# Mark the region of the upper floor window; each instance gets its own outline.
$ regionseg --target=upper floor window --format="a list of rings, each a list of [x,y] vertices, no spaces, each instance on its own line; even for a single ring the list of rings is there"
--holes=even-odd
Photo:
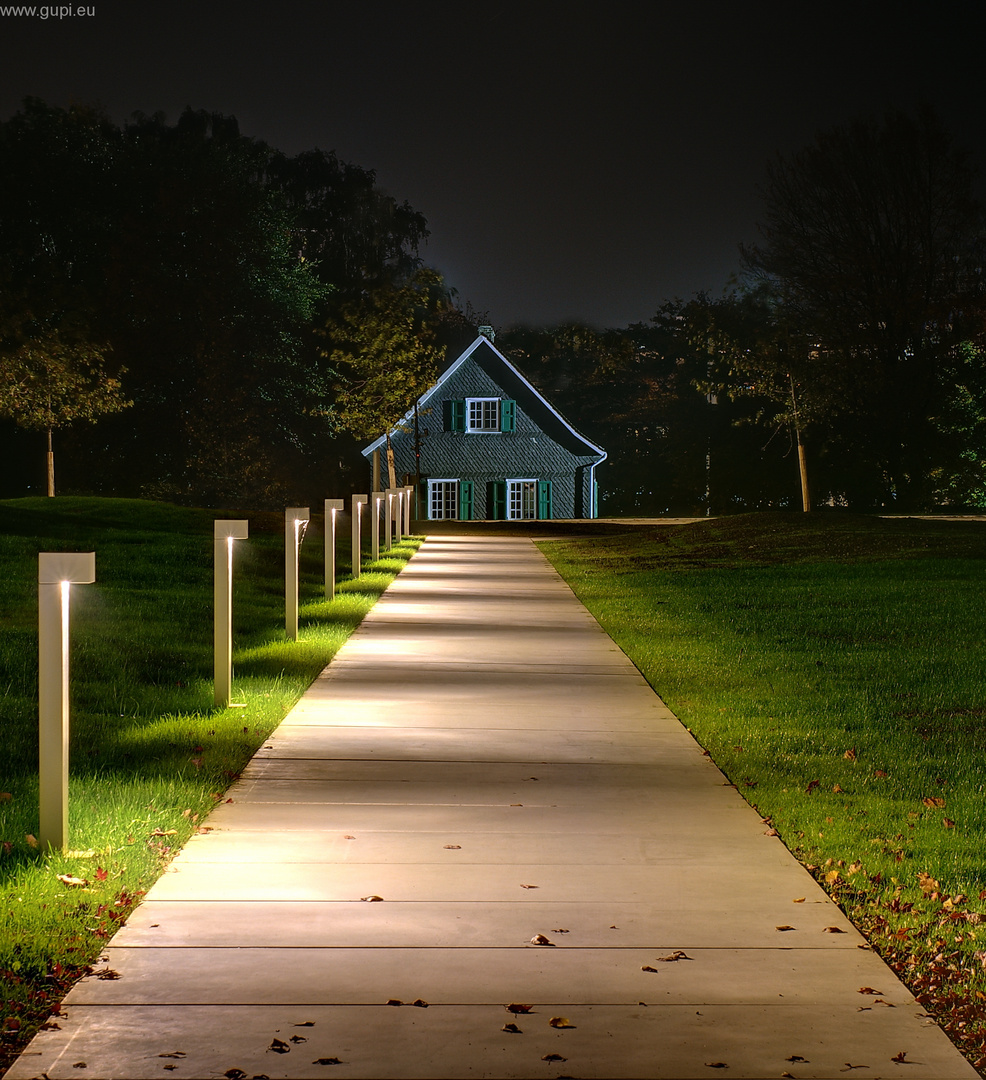
[[[466,431],[473,432],[499,432],[501,428],[501,401],[497,398],[467,398]]]
[[[471,433],[515,432],[516,401],[505,398],[475,398],[447,400],[444,404],[445,418],[445,430],[449,431]]]

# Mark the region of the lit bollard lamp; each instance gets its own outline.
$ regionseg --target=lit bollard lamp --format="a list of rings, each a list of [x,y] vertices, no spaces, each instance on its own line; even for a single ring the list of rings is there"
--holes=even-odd
[[[404,531],[405,535],[411,535],[412,506],[412,499],[414,490],[413,486],[408,485],[405,489],[405,522]]]
[[[298,640],[299,573],[300,549],[306,527],[310,519],[310,509],[306,507],[290,507],[285,510],[285,627],[288,640]]]
[[[396,506],[395,523],[395,540],[397,544],[401,544],[404,515],[404,506],[406,498],[406,492],[402,487],[395,489],[395,502]]]
[[[336,579],[336,542],[337,516],[344,508],[344,499],[324,499],[325,522],[324,527],[325,566],[325,595],[327,600],[334,600]]]
[[[219,707],[226,707],[230,704],[232,679],[232,580],[233,540],[248,538],[248,520],[214,520],[214,704]]]
[[[362,508],[368,501],[368,496],[364,494],[353,494],[351,498],[352,516],[352,576],[355,580],[361,576],[361,545],[362,523]]]
[[[385,493],[385,550],[390,551],[392,547],[392,540],[395,490],[389,487]]]
[[[372,518],[371,553],[372,561],[377,561],[380,557],[380,535],[381,515],[382,505],[386,497],[384,492],[379,491],[371,492]]]
[[[90,553],[39,553],[38,586],[39,618],[39,841],[41,847],[62,850],[67,846],[68,834],[69,672],[69,633],[70,585],[95,582],[95,554]]]

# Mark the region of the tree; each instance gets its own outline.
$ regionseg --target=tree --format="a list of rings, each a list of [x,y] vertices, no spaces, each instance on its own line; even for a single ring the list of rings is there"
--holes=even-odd
[[[45,431],[47,440],[47,496],[55,496],[55,480],[52,432],[79,422],[95,423],[100,417],[129,407],[133,403],[124,398],[119,378],[106,372],[104,351],[90,342],[69,335],[57,329],[47,329],[0,356],[0,415],[8,417],[24,429]]]
[[[923,505],[929,497],[929,461],[935,454],[937,433],[930,419],[942,397],[941,367],[983,307],[982,210],[972,193],[975,174],[967,155],[957,149],[932,113],[923,110],[916,118],[889,111],[881,123],[864,119],[819,134],[811,147],[771,163],[762,193],[765,206],[760,243],[742,252],[747,281],[769,295],[788,352],[783,367],[799,362],[804,370],[801,401],[818,416],[827,414],[832,441],[841,441],[886,479],[884,497],[902,507]]]
[[[338,374],[336,409],[340,423],[357,438],[364,439],[386,434],[392,486],[396,486],[390,450],[389,433],[435,380],[445,352],[437,342],[441,319],[451,306],[450,294],[439,272],[425,268],[415,272],[398,285],[379,286],[365,298],[350,300],[329,321],[324,332],[329,346],[323,351]]]

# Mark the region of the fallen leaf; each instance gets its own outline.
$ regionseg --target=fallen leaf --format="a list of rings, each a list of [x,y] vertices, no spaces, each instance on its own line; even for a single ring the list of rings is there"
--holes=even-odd
[[[120,979],[121,975],[115,969],[107,968],[96,972],[94,974],[97,979],[111,981]]]
[[[343,836],[343,839],[348,840],[354,840],[357,838],[353,835],[347,834]]]
[[[641,967],[641,971],[648,972],[656,973],[658,969],[648,965],[646,965]]]
[[[943,826],[947,829],[954,828],[956,824],[954,820],[947,818],[943,818],[942,822]]]
[[[531,1013],[533,1006],[528,1004],[510,1003],[505,1006],[506,1010],[514,1014],[526,1014]]]
[[[287,1043],[275,1037],[272,1041],[268,1048],[268,1051],[272,1051],[276,1053],[283,1054],[290,1052],[290,1048]]]
[[[781,932],[792,931],[796,930],[796,927],[787,924],[783,924],[775,927],[776,930]]]
[[[521,884],[520,887],[528,890],[535,889],[539,888],[539,886],[531,884]]]
[[[559,1016],[551,1017],[548,1022],[551,1027],[562,1029],[575,1027],[568,1018]]]
[[[361,897],[361,900],[367,902],[379,902],[383,901],[383,897],[374,894]]]
[[[840,784],[836,783],[832,789],[833,793],[844,793],[844,789],[842,788]]]
[[[827,884],[834,884],[839,879],[840,873],[838,869],[834,869],[825,874],[825,880]]]
[[[424,1008],[428,1008],[429,1004],[421,998],[419,998],[410,1003],[414,1007]]]
[[[846,931],[836,926],[828,926],[824,927],[822,932],[827,933],[838,934],[842,934],[846,933]]]
[[[88,881],[69,875],[61,875],[57,875],[57,880],[69,887],[84,887],[88,885]]]
[[[33,834],[29,833],[25,835],[25,840],[29,847],[36,848],[38,847],[38,842],[36,838]]]
[[[809,1059],[807,1059],[799,1055],[792,1055],[785,1059],[786,1060],[793,1063],[796,1062],[808,1063]]]
[[[522,1033],[522,1029],[520,1029],[515,1023],[511,1023],[507,1022],[501,1029],[503,1032],[514,1033]]]
[[[728,1064],[723,1062],[706,1062],[705,1065],[711,1068],[729,1068]]]
[[[844,759],[851,761],[855,761],[857,758],[857,753],[856,748],[851,748],[846,751],[843,755]]]
[[[179,1051],[172,1052],[162,1053],[157,1056],[163,1058],[173,1058],[178,1059],[183,1058],[187,1056],[185,1052]]]
[[[800,898],[795,898],[791,901],[796,904],[800,904],[805,903],[807,897],[798,897]]]
[[[178,1068],[178,1064],[170,1063],[163,1066],[164,1070],[174,1070]]]
[[[914,1062],[908,1062],[905,1060],[908,1052],[902,1051],[895,1055],[890,1059],[897,1063],[904,1063],[911,1064]]]
[[[674,950],[673,952],[665,956],[659,957],[657,959],[662,962],[675,962],[683,960],[690,960],[694,959],[681,950]]]
[[[78,1069],[87,1068],[87,1063],[83,1061],[75,1062],[72,1067]]]
[[[298,1035],[291,1035],[289,1041],[298,1044],[303,1043],[309,1041],[306,1037]]]
[[[874,772],[874,777],[879,778],[887,778],[888,773],[880,769],[876,769]]]
[[[568,929],[561,928],[557,928],[550,931],[559,934],[566,934],[570,932]]]
[[[300,1022],[293,1025],[293,1026],[298,1027],[314,1027],[316,1022],[308,1021],[304,1022]]]
[[[234,1068],[226,1071],[224,1074],[229,1080],[245,1080],[247,1075],[242,1069]]]
[[[810,794],[816,789],[820,786],[820,781],[816,779],[809,782],[806,789],[806,794]]]
[[[557,1053],[550,1053],[545,1055],[540,1059],[543,1061],[565,1061],[568,1059]]]
[[[392,1006],[402,1006],[404,1002],[400,999],[396,999],[390,998],[386,1003],[387,1005]]]
[[[882,996],[882,991],[875,990],[871,987],[866,986],[859,988],[858,993],[863,995]]]
[[[922,799],[922,803],[929,808],[944,808],[946,804],[946,800],[941,797],[926,797]]]
[[[311,1063],[318,1065],[329,1065],[342,1064],[343,1062],[338,1057],[329,1057],[316,1059]]]
[[[95,879],[98,881],[104,881],[108,878],[108,873],[105,869],[101,867],[97,867],[95,874]]]
[[[515,804],[510,804],[511,807],[521,807],[524,805],[521,803],[513,803]]]
[[[889,1002],[881,998],[875,999],[875,1004],[881,1004],[887,1007],[893,1008],[897,1007]]]
[[[462,845],[455,844],[446,844],[443,849],[452,850],[460,850]]]
[[[550,941],[547,937],[541,934],[537,934],[529,940],[532,945],[542,946],[555,947],[554,943]]]

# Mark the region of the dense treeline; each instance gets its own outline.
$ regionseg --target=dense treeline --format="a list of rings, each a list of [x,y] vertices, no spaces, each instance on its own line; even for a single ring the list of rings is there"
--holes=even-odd
[[[933,115],[889,113],[880,121],[862,120],[822,133],[804,151],[771,162],[762,192],[761,243],[742,251],[738,283],[722,296],[669,302],[648,323],[602,332],[576,326],[506,335],[504,345],[519,351],[530,374],[555,394],[563,409],[611,453],[605,471],[606,513],[727,512],[732,509],[834,505],[864,510],[986,506],[986,250],[976,172]]]
[[[377,189],[373,174],[318,149],[290,157],[240,132],[234,118],[189,109],[172,125],[161,116],[138,116],[118,127],[96,110],[79,106],[63,110],[29,98],[20,112],[0,127],[0,350],[8,415],[38,430],[55,428],[61,490],[163,497],[202,504],[273,503],[336,488],[359,459],[336,414],[335,403],[344,374],[327,359],[334,343],[324,337],[327,321],[358,315],[380,291],[400,292],[419,270],[419,246],[428,234],[424,216]],[[90,396],[88,414],[70,407],[70,399],[109,383],[112,401]],[[434,310],[447,319],[452,309],[441,278],[433,274]],[[40,438],[32,434],[31,465],[42,460]],[[39,405],[32,424],[23,407],[29,397]]]
[[[429,233],[423,215],[376,188],[374,174],[316,149],[291,157],[240,133],[235,118],[188,109],[175,123],[139,114],[120,127],[93,108],[58,109],[31,98],[0,130],[0,413],[33,430],[20,436],[4,421],[8,461],[27,460],[37,491],[45,430],[59,451],[59,490],[160,497],[203,505],[278,505],[366,482],[357,445],[395,423],[436,376],[446,350],[469,342],[476,323],[457,308],[439,272],[422,266],[418,250]],[[890,114],[825,132],[800,153],[771,162],[764,185],[760,243],[742,251],[736,284],[721,296],[666,302],[648,322],[604,331],[581,325],[500,331],[500,345],[579,429],[610,452],[600,478],[603,513],[718,513],[753,508],[839,505],[862,509],[986,505],[986,394],[983,212],[975,172],[932,114]],[[8,495],[27,483],[7,469]]]

